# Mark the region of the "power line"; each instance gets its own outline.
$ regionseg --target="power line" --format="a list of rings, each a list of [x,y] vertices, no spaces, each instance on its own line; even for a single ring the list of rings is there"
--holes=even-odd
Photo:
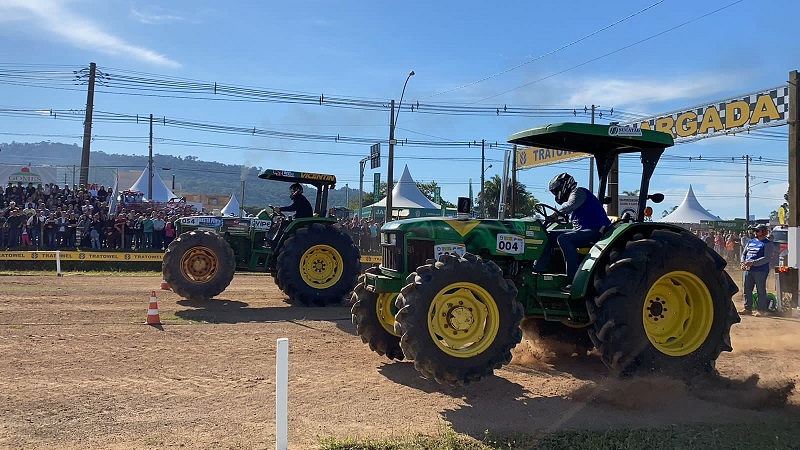
[[[482,102],[534,84],[575,69],[612,55],[673,31],[704,18],[722,11],[744,1],[745,0],[737,0],[737,1],[697,17],[665,30],[612,51],[557,72],[535,80],[524,84],[515,88],[478,100],[476,103]]]
[[[664,2],[664,0],[661,0],[640,10],[597,30],[569,43],[548,52],[539,56],[497,73],[487,76],[476,81],[472,82],[450,89],[433,94],[422,98],[428,98],[445,94],[471,86],[505,74],[542,59],[579,43],[587,39],[611,28],[648,10]]]

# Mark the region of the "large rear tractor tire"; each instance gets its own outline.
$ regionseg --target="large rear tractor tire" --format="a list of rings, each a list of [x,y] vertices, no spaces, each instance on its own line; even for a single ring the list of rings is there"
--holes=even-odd
[[[352,296],[353,305],[351,310],[353,323],[356,327],[356,331],[364,343],[368,344],[371,350],[392,360],[404,360],[404,355],[400,345],[400,336],[394,331],[396,308],[395,303],[398,293],[382,293],[378,294],[367,290],[363,281],[357,284],[353,291]],[[368,268],[366,273],[379,273],[379,268]]]
[[[630,375],[636,373],[659,372],[686,378],[714,371],[715,361],[722,351],[731,351],[730,327],[741,320],[731,298],[739,290],[724,269],[727,262],[691,233],[668,230],[654,230],[650,236],[639,234],[621,248],[612,251],[607,265],[598,269],[594,285],[597,296],[587,300],[587,307],[595,324],[589,333],[605,364],[617,375]]]
[[[415,368],[424,376],[440,383],[455,386],[468,384],[493,374],[494,370],[511,361],[511,350],[521,341],[522,333],[519,325],[523,315],[522,305],[516,300],[517,290],[512,281],[505,279],[499,267],[491,261],[485,261],[470,253],[461,258],[454,255],[443,256],[438,262],[418,267],[408,278],[408,282],[397,299],[396,331],[401,337],[400,344],[406,358],[413,360]]]
[[[292,303],[323,306],[340,303],[355,286],[360,272],[360,256],[349,235],[340,231],[338,227],[331,224],[314,223],[309,226],[297,229],[294,235],[287,238],[277,259],[276,283],[289,298]]]
[[[190,300],[203,300],[212,298],[225,290],[233,279],[235,268],[235,257],[232,248],[221,236],[205,231],[191,231],[181,235],[170,243],[164,255],[162,270],[164,279],[175,293]]]

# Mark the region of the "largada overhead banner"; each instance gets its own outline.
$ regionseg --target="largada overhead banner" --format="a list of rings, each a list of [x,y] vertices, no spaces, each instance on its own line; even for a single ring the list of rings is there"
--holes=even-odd
[[[2,165],[0,168],[0,187],[5,188],[10,182],[15,187],[19,182],[23,187],[27,187],[28,183],[32,183],[35,188],[39,184],[56,183],[57,179],[57,171],[55,167],[47,166],[30,166],[8,165]]]
[[[789,91],[788,84],[730,98],[658,115],[643,119],[639,122],[641,129],[647,129],[666,132],[672,135],[676,142],[686,142],[723,134],[728,134],[787,124],[789,115]]]

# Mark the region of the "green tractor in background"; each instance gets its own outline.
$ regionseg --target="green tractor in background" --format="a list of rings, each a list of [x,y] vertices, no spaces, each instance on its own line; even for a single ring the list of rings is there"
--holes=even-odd
[[[263,179],[313,185],[317,190],[314,206],[314,217],[289,219],[270,206],[271,212],[263,209],[255,218],[228,217],[212,215],[182,217],[176,223],[177,238],[167,247],[163,262],[163,276],[173,291],[190,300],[209,299],[223,292],[231,282],[236,270],[267,272],[274,276],[277,285],[289,298],[289,302],[321,306],[340,303],[356,285],[360,270],[360,254],[349,234],[342,232],[335,217],[326,217],[328,193],[335,185],[337,179],[332,175],[268,169],[258,176]]]
[[[649,181],[664,149],[673,145],[673,138],[665,133],[613,125],[565,123],[530,129],[512,135],[508,142],[526,146],[589,153],[596,158],[600,183],[598,199],[617,201],[605,197],[608,175],[618,154],[640,152],[643,169],[636,217],[624,215],[604,231],[603,238],[589,247],[574,280],[567,279],[563,256],[555,240],[559,231],[571,228],[570,219],[557,213],[554,207],[538,203],[536,212],[547,219],[528,218],[507,220],[458,218],[427,218],[396,221],[385,224],[381,230],[382,264],[369,270],[353,292],[352,320],[360,337],[372,350],[391,359],[409,359],[424,376],[449,385],[461,385],[480,380],[511,360],[511,351],[521,340],[520,322],[524,317],[535,321],[540,334],[557,335],[587,349],[596,348],[613,373],[620,375],[654,371],[685,376],[713,371],[715,361],[722,351],[731,351],[730,326],[740,321],[731,297],[738,289],[724,269],[727,262],[691,232],[675,225],[643,221],[646,201],[662,202],[663,194],[648,195]],[[548,252],[546,268],[534,265]]]

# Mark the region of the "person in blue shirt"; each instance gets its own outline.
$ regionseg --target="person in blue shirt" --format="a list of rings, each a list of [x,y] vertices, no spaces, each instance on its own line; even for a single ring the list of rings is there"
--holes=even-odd
[[[560,205],[559,212],[570,217],[573,223],[573,230],[558,235],[557,240],[565,259],[567,275],[571,280],[576,274],[582,258],[578,253],[577,248],[587,247],[601,238],[604,230],[610,225],[610,221],[601,203],[593,193],[586,188],[578,187],[574,178],[566,172],[553,177],[548,186],[550,192],[554,195],[556,202]],[[571,284],[566,286],[562,290],[567,291],[571,290]]]
[[[767,296],[766,284],[770,269],[769,264],[775,247],[767,238],[769,231],[767,226],[762,223],[751,228],[756,235],[748,242],[743,252],[741,268],[744,275],[743,292],[744,306],[738,313],[743,315],[764,316],[768,310],[769,300]],[[754,287],[758,295],[756,312],[752,312],[753,302],[753,293]]]

